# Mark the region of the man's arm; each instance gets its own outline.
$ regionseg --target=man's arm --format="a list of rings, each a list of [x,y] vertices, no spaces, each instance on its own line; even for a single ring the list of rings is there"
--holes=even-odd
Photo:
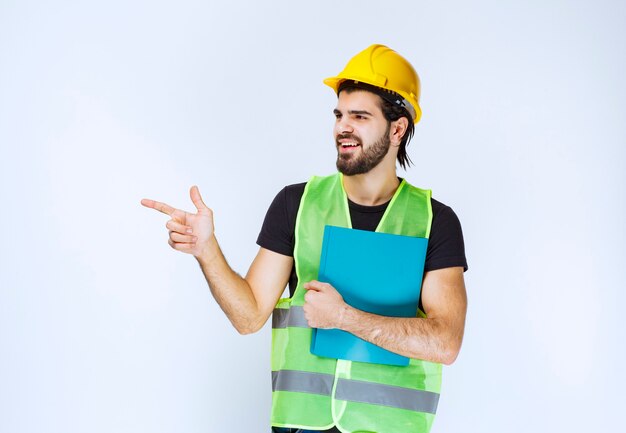
[[[286,285],[291,272],[293,261],[292,257],[279,254],[263,248],[260,249],[249,270],[247,276],[243,278],[231,269],[225,258],[214,234],[213,212],[203,201],[196,185],[190,189],[190,196],[197,210],[195,214],[186,212],[163,203],[149,199],[142,199],[141,204],[172,217],[165,225],[169,231],[168,243],[173,249],[193,255],[198,261],[214,297],[238,332],[246,334],[258,331],[267,320]]]
[[[197,258],[210,289],[215,299],[238,332],[242,334],[253,333],[261,329],[271,314],[279,298],[287,284],[293,264],[293,258],[279,254],[264,248],[260,249],[251,265],[245,279],[233,271],[226,261],[214,237],[206,253]]]
[[[365,340],[391,351],[408,357],[447,364],[453,363],[459,353],[463,337],[467,303],[462,266],[431,271],[425,274],[422,286],[422,302],[427,318],[401,318],[381,316],[365,312],[351,307],[344,302],[340,294],[329,284],[313,281],[305,285],[308,291],[305,297],[305,312],[310,326],[322,328],[338,328],[349,332]]]

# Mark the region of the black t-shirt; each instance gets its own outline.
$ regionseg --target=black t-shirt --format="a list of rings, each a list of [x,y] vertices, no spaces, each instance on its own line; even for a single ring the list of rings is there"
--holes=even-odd
[[[424,272],[450,267],[462,266],[465,271],[468,267],[465,255],[464,244],[461,226],[458,218],[451,208],[436,200],[431,199],[433,217],[427,249]],[[257,240],[259,246],[283,255],[293,256],[295,241],[295,226],[297,214],[306,183],[300,183],[285,187],[277,194],[268,210],[260,233]],[[350,215],[353,229],[375,231],[387,207],[389,202],[375,206],[363,206],[348,200]],[[297,276],[293,268],[289,283],[290,294],[292,297],[297,285]]]

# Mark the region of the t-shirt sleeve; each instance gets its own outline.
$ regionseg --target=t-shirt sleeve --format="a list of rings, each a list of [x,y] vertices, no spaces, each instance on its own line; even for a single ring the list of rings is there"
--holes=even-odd
[[[257,239],[257,244],[262,247],[277,253],[289,256],[293,256],[295,241],[295,224],[300,200],[304,191],[305,183],[286,186],[278,193],[271,204],[267,212],[260,232]]]
[[[427,251],[425,266],[425,272],[450,267],[462,266],[466,272],[468,268],[465,252],[463,236],[461,225],[459,219],[453,210],[448,206],[433,200],[433,218]]]

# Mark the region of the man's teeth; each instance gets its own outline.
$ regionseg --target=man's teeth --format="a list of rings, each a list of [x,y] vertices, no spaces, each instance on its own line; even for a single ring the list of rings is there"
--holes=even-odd
[[[345,147],[354,147],[358,146],[358,143],[342,143],[342,146]]]

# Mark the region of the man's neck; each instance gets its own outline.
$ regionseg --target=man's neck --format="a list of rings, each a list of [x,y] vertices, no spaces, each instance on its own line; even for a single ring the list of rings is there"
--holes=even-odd
[[[400,183],[394,169],[393,171],[389,170],[376,170],[377,167],[369,172],[364,174],[351,176],[343,176],[343,185],[347,195],[350,200],[355,203],[366,206],[376,206],[388,202],[394,195]]]

